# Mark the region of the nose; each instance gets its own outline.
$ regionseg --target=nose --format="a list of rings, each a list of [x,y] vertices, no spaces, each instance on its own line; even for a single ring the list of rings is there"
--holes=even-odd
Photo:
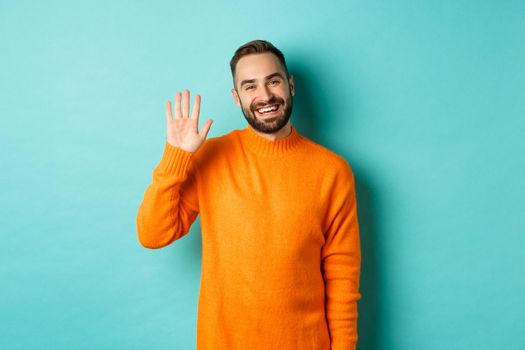
[[[261,98],[267,101],[272,97],[272,95],[269,89],[265,84],[261,90]]]

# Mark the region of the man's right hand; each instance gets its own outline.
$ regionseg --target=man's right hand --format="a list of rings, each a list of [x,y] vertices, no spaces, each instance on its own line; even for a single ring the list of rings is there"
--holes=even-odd
[[[195,152],[205,140],[213,121],[211,118],[207,120],[199,132],[198,129],[198,121],[200,110],[200,95],[196,95],[193,110],[190,118],[189,111],[190,92],[186,89],[184,92],[182,107],[181,104],[181,93],[177,92],[175,100],[175,110],[174,119],[172,116],[172,110],[171,101],[166,102],[167,136],[167,142],[171,145],[190,152]]]

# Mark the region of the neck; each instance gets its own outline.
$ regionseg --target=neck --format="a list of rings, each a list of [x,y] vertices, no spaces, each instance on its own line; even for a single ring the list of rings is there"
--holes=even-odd
[[[250,124],[249,126],[254,132],[267,139],[273,141],[284,138],[285,137],[291,134],[291,123],[289,120],[286,125],[284,127],[277,131],[273,133],[264,133],[254,129],[253,129]]]

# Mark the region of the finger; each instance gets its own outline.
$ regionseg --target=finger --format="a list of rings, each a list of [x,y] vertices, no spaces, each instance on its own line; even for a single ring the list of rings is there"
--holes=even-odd
[[[189,116],[189,100],[190,95],[189,90],[186,89],[184,92],[183,101],[183,118],[188,118]]]
[[[200,111],[200,103],[201,99],[200,95],[196,95],[194,105],[192,109],[192,113],[191,118],[197,120],[198,122],[198,119]]]
[[[179,92],[177,92],[175,100],[175,119],[183,117],[181,115],[181,93]]]
[[[200,134],[203,140],[206,139],[207,136],[211,126],[213,122],[212,118],[206,121],[206,122],[201,129],[199,134]]]
[[[169,101],[167,101],[166,106],[166,119],[168,123],[171,119],[172,121],[172,113],[171,102]]]

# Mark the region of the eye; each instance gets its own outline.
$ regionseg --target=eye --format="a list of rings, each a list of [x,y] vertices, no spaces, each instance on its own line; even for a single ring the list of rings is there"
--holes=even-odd
[[[276,85],[280,83],[280,81],[278,80],[274,80],[270,81],[271,86],[272,85]]]
[[[249,90],[254,89],[254,86],[252,85],[250,85],[246,87],[245,90]]]

